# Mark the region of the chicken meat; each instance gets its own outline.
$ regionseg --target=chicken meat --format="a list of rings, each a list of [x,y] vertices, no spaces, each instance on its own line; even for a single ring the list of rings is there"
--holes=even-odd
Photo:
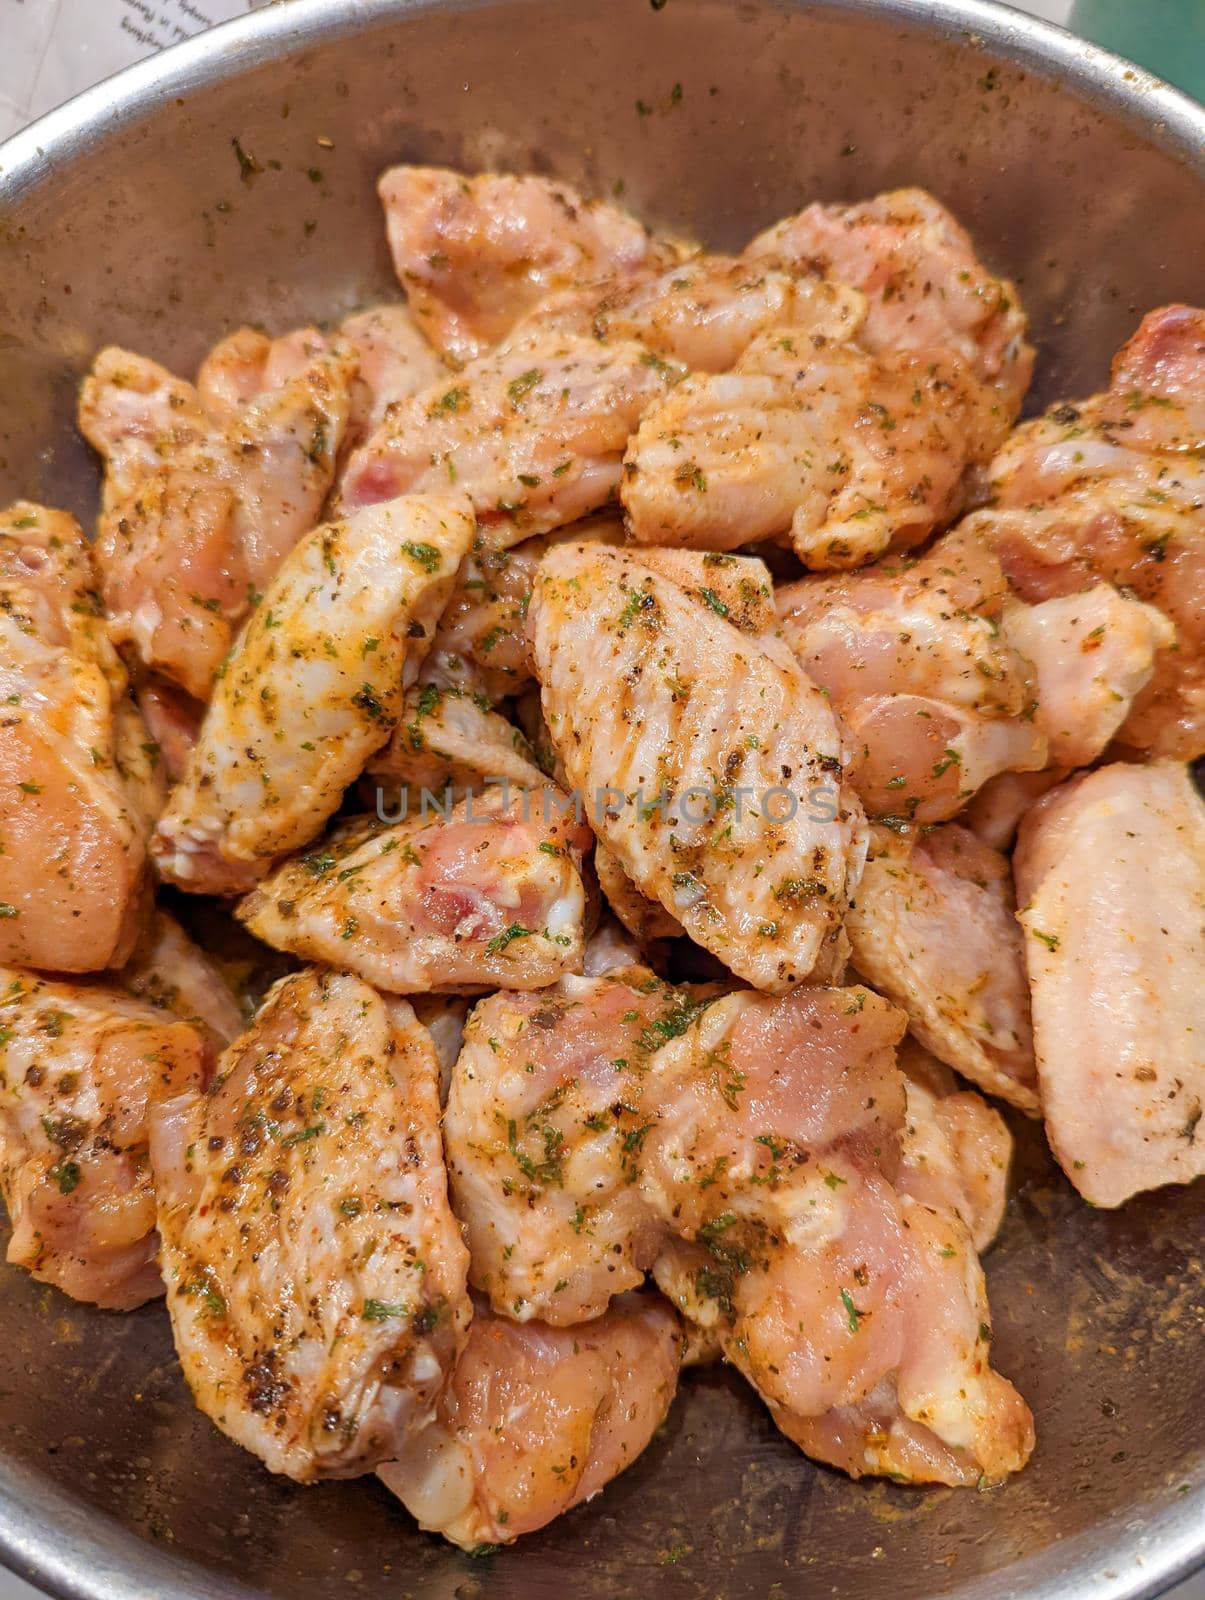
[[[357,1475],[398,1456],[425,1425],[465,1343],[471,1311],[465,1286],[466,1254],[448,1205],[439,1129],[439,1064],[430,1037],[404,1001],[386,1001],[354,976],[306,969],[275,985],[251,1028],[222,1055],[210,1092],[188,1091],[159,1105],[152,1130],[151,1151],[165,1279],[177,1351],[197,1404],[217,1426],[276,1471],[300,1481]]]

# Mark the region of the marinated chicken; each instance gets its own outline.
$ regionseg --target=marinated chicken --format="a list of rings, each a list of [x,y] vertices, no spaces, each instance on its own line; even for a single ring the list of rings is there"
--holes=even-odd
[[[469,796],[444,815],[418,815],[388,827],[374,818],[350,820],[314,844],[309,853],[285,863],[240,905],[238,915],[260,940],[305,958],[348,969],[381,988],[398,993],[487,991],[493,988],[541,989],[582,968],[586,895],[581,876],[582,851],[589,846],[589,832],[574,821],[571,801],[542,784],[511,799],[500,788]]]
[[[377,785],[377,809],[382,818],[393,819],[396,808],[425,792],[433,797],[450,792],[457,798],[490,785],[514,785],[518,788],[541,788],[545,780],[520,729],[461,689],[421,681],[407,692],[398,722],[389,741],[371,757],[368,772]]]
[[[912,1033],[933,1054],[979,1087],[1036,1116],[1039,1104],[1023,943],[1015,923],[1013,892],[1008,860],[957,823],[920,833],[875,828],[866,866],[846,923],[854,965],[863,978],[907,1012]]]
[[[786,534],[809,569],[853,568],[891,550],[910,548],[950,521],[965,503],[967,468],[988,455],[976,438],[979,389],[941,349],[870,355],[851,343],[819,342],[776,330],[755,337],[728,374],[690,376],[660,403],[648,405],[625,455],[622,497],[633,535],[641,543],[725,550]]]
[[[1018,594],[1028,602],[1071,596],[1101,580],[1159,609],[1176,630],[1174,647],[1161,645],[1153,673],[1118,732],[1117,741],[1134,752],[1192,760],[1205,752],[1205,493],[1205,311],[1171,305],[1150,313],[1115,360],[1110,388],[1086,401],[1061,405],[1017,429],[991,465],[987,486],[991,507],[973,518],[977,537],[993,543]]]
[[[509,549],[474,548],[463,564],[457,586],[439,625],[424,674],[434,681],[459,687],[493,702],[520,693],[536,680],[526,621],[541,561],[550,548],[567,541],[622,544],[624,528],[618,518],[604,511],[545,538],[533,538]],[[677,548],[648,547],[639,554],[642,565],[672,580],[697,600],[744,632],[759,634],[776,630],[773,584],[765,563],[755,558]]]
[[[933,1208],[954,1211],[970,1232],[976,1250],[982,1254],[994,1241],[1004,1216],[1013,1143],[1005,1118],[978,1093],[959,1088],[952,1073],[908,1036],[901,1043],[897,1060],[905,1078],[906,1118],[900,1133],[900,1166],[896,1187]]]
[[[6,711],[0,722],[0,961],[79,974],[122,965],[133,947],[148,909],[147,840],[151,821],[137,779],[148,734],[126,698],[126,676],[107,639],[97,597],[91,555],[79,525],[69,515],[24,501],[0,513],[0,696]],[[152,813],[162,798],[149,801]]]
[[[554,991],[537,994],[501,992],[477,1004],[467,1022],[462,1051],[453,1072],[443,1126],[453,1205],[464,1227],[471,1258],[471,1281],[500,1315],[566,1327],[600,1316],[613,1296],[639,1286],[657,1254],[663,1231],[636,1186],[642,1142],[650,1130],[642,1096],[649,1056],[668,1037],[685,1027],[697,1012],[697,1003],[638,966],[591,978],[568,978]]]
[[[538,177],[485,173],[472,178],[443,168],[402,166],[385,171],[378,184],[395,271],[416,321],[435,347],[457,364],[464,364],[501,340],[530,308],[550,293],[674,259],[678,251],[655,241],[632,217],[613,207],[586,199],[570,186]]]
[[[1012,605],[1005,611],[1004,628],[1009,645],[1032,664],[1035,676],[1035,727],[1046,736],[1048,762],[1064,770],[1090,764],[1102,755],[1125,721],[1135,699],[1150,680],[1160,653],[1174,645],[1175,629],[1157,608],[1125,596],[1103,582],[1073,595],[1053,598],[1032,606]]]
[[[859,292],[833,284],[806,267],[785,270],[769,261],[700,254],[660,271],[651,268],[547,296],[512,331],[512,339],[534,328],[589,335],[599,340],[634,339],[653,352],[696,372],[721,373],[731,369],[757,335],[771,330],[800,340],[844,340],[856,334],[865,314],[865,302]]]
[[[900,1146],[907,1110],[905,1083],[894,1061],[904,1015],[866,989],[805,989],[783,999],[744,993],[715,1000],[652,1058],[645,1090],[640,1189],[656,1213],[694,1249],[670,1251],[657,1276],[687,1317],[719,1330],[725,1353],[765,1397],[780,1428],[808,1453],[857,1476],[873,1472],[915,1482],[997,1482],[1023,1466],[1033,1446],[1033,1422],[1021,1397],[989,1363],[990,1317],[974,1242],[958,1211],[915,1196]]]
[[[510,1543],[593,1496],[642,1453],[665,1417],[677,1388],[682,1342],[678,1320],[665,1303],[649,1293],[621,1296],[605,1314],[582,1326],[564,1330],[533,1322],[517,1324],[478,1305],[467,1344],[433,1419],[399,1460],[379,1469],[379,1476],[426,1530],[437,1532],[472,1553],[483,1545]]]
[[[229,894],[249,888],[278,857],[309,842],[320,831],[373,752],[387,740],[402,710],[404,687],[414,678],[473,532],[473,518],[464,497],[449,494],[403,498],[318,528],[291,553],[242,634],[219,680],[183,781],[174,791],[151,843],[161,875],[194,892]]]
[[[565,544],[546,556],[529,616],[547,726],[571,784],[582,795],[587,819],[641,893],[661,904],[697,942],[746,980],[773,993],[839,968],[845,955],[841,922],[864,855],[864,826],[859,805],[843,788],[841,739],[826,701],[775,640],[753,640],[624,553],[598,546]]]
[[[645,407],[671,387],[681,373],[630,340],[603,346],[591,338],[540,333],[477,358],[460,371],[392,408],[381,427],[350,459],[342,483],[341,504],[345,512],[405,494],[441,492],[453,487],[469,495],[487,545],[501,549],[588,515],[617,496],[626,443]]]
[[[447,1203],[439,1130],[438,1062],[429,1036],[404,1001],[386,1001],[351,975],[306,970],[275,986],[250,1030],[223,1054],[210,1092],[186,1091],[158,1107],[152,1134],[151,1153],[168,1302],[178,1354],[197,1403],[221,1429],[277,1471],[300,1481],[357,1475],[396,1457],[425,1425],[465,1343],[471,1311],[465,1287],[466,1254]]]
[[[1099,1207],[1205,1174],[1205,805],[1184,762],[1205,753],[1205,311],[1171,304],[1146,315],[1099,394],[1017,425],[1034,358],[1020,301],[942,204],[919,189],[803,208],[728,256],[670,238],[552,178],[397,166],[379,180],[388,244],[405,297],[280,334],[235,326],[188,380],[123,349],[100,350],[80,393],[79,422],[105,469],[95,540],[66,514],[19,501],[0,520],[0,1192],[12,1223],[7,1259],[78,1299],[125,1310],[166,1291],[176,1349],[199,1408],[274,1471],[301,1483],[375,1473],[424,1528],[480,1555],[589,1500],[651,1444],[686,1366],[730,1362],[803,1452],[852,1476],[985,1488],[1022,1469],[1035,1443],[1028,1405],[996,1369],[981,1251],[1018,1242],[1007,1208],[1013,1139],[990,1095],[1037,1119],[1075,1188]]]
[[[1188,770],[1173,762],[1108,766],[1054,789],[1031,810],[1021,824],[1015,859],[1020,921],[1033,1001],[1034,1034],[1042,1107],[1051,1148],[1076,1189],[1095,1205],[1115,1207],[1137,1191],[1192,1180],[1205,1172],[1205,935],[1205,807]]]
[[[206,700],[239,623],[301,537],[318,524],[347,420],[354,357],[312,330],[274,344],[248,329],[219,345],[201,375],[202,393],[149,360],[114,347],[100,352],[80,393],[80,428],[105,462],[105,478],[95,552],[112,635],[141,665],[173,681],[193,697]]]
[[[1032,372],[1034,351],[1026,341],[1026,320],[1013,284],[992,275],[977,258],[971,239],[950,212],[922,189],[900,189],[854,205],[811,205],[760,234],[746,250],[746,258],[805,265],[839,283],[859,290],[866,298],[866,318],[858,333],[859,342],[873,354],[943,348],[987,387],[985,428],[999,440],[1016,418]]]
[[[129,960],[118,975],[120,983],[131,993],[193,1025],[219,1052],[243,1032],[245,1020],[239,1003],[217,968],[174,918],[162,910],[157,910]]]
[[[340,339],[350,347],[356,357],[356,374],[350,390],[350,411],[344,448],[362,443],[380,427],[395,406],[440,380],[447,369],[425,338],[407,307],[400,305],[382,305],[346,318],[339,329]]]
[[[959,528],[914,561],[886,561],[848,575],[803,580],[778,587],[777,599],[783,635],[809,677],[828,693],[843,722],[851,749],[850,779],[871,815],[924,824],[954,817],[982,785],[1000,772],[1041,770],[1048,762],[1048,743],[1037,723],[1034,666],[1015,649],[1001,627],[1010,591],[992,552]]]
[[[147,1161],[152,1108],[171,1097],[203,1091],[215,1056],[202,1031],[108,983],[64,983],[8,968],[0,970],[0,1187],[12,1227],[6,1258],[76,1299],[118,1310],[132,1309],[163,1292],[157,1254],[155,1198]]]

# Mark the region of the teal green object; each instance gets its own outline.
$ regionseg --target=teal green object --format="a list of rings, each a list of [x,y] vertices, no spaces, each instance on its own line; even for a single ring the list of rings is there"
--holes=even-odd
[[[1138,63],[1169,82],[1205,102],[1205,0],[1076,0],[1069,25],[1072,31]]]

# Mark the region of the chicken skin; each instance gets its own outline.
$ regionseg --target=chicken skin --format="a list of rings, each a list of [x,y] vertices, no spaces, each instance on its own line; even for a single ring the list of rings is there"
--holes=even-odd
[[[866,317],[857,339],[872,354],[945,348],[985,386],[986,414],[983,425],[999,442],[1017,415],[1032,372],[1034,351],[1026,341],[1026,320],[1013,284],[992,275],[976,256],[971,239],[953,216],[926,191],[909,187],[850,205],[813,204],[761,233],[745,251],[746,258],[811,266],[839,284],[855,288],[866,297]]]
[[[842,341],[855,335],[865,314],[865,301],[859,292],[833,284],[807,268],[784,270],[768,260],[753,260],[701,253],[661,271],[647,269],[549,296],[539,302],[512,333],[513,339],[535,328],[590,335],[599,340],[634,339],[652,352],[698,373],[728,372],[757,335],[772,329],[802,341],[813,338]]]
[[[431,1423],[415,1436],[402,1458],[377,1470],[380,1478],[425,1528],[472,1552],[485,1545],[510,1543],[595,1495],[642,1452],[665,1417],[676,1391],[682,1343],[678,1321],[669,1307],[651,1293],[620,1296],[605,1314],[578,1328],[552,1328],[532,1321],[519,1325],[478,1305],[465,1349]]]
[[[126,695],[126,676],[106,637],[100,614],[90,551],[78,524],[67,514],[22,501],[0,513],[0,695],[6,711],[0,722],[0,961],[78,974],[120,965],[129,956],[148,908],[147,837],[162,793],[143,794],[144,780],[154,786],[154,774],[145,773],[147,733]]]
[[[194,892],[229,894],[247,889],[267,871],[273,859],[310,842],[336,809],[346,787],[358,777],[371,754],[387,740],[401,711],[405,687],[415,676],[474,530],[472,513],[462,496],[433,494],[387,503],[317,529],[293,550],[243,632],[218,683],[184,780],[174,791],[151,844],[161,875]]]
[[[649,1054],[696,1014],[697,1003],[638,965],[591,978],[568,978],[557,990],[535,995],[501,992],[477,1004],[467,1024],[461,1053],[452,1075],[444,1131],[453,1205],[465,1228],[471,1259],[471,1281],[500,1315],[566,1327],[600,1316],[614,1295],[639,1286],[657,1253],[663,1230],[634,1184],[648,1121],[641,1101]]]
[[[355,314],[342,322],[338,336],[353,351],[357,370],[350,389],[350,406],[344,448],[353,448],[367,439],[381,426],[393,407],[440,380],[447,369],[425,338],[407,306],[386,304]]]
[[[186,1021],[208,1038],[217,1052],[233,1042],[244,1029],[244,1018],[237,1000],[215,966],[172,916],[158,908],[129,960],[118,976],[123,987],[151,1004]]]
[[[875,828],[869,857],[846,925],[855,966],[862,977],[907,1012],[912,1033],[933,1054],[981,1088],[1034,1116],[1040,1112],[1023,944],[1015,924],[1012,884],[1007,860],[957,823],[917,835]]]
[[[581,875],[582,851],[589,846],[589,832],[573,821],[571,802],[542,784],[511,799],[500,789],[467,797],[444,816],[417,816],[385,828],[375,819],[356,819],[340,826],[303,856],[284,864],[241,904],[237,913],[256,936],[279,949],[353,971],[381,988],[400,993],[485,991],[501,985],[517,989],[541,989],[582,968],[586,898]]]
[[[486,173],[470,178],[452,170],[402,165],[384,172],[378,185],[394,267],[414,318],[431,343],[455,364],[464,364],[504,338],[528,309],[553,292],[673,259],[678,251],[657,242],[627,213],[602,203],[587,201],[569,185],[537,177]]]
[[[640,892],[677,918],[689,935],[747,981],[771,992],[783,992],[813,973],[833,972],[845,958],[841,921],[864,854],[864,826],[860,807],[842,786],[842,750],[835,720],[825,701],[777,640],[750,638],[624,553],[599,546],[566,544],[546,556],[530,612],[531,633],[546,722],[571,786],[583,796],[587,819]]]
[[[157,1261],[155,1201],[148,1164],[149,1125],[153,1107],[166,1098],[203,1089],[215,1054],[201,1032],[159,1008],[107,984],[67,984],[3,968],[0,983],[0,1185],[13,1228],[6,1258],[76,1299],[117,1310],[131,1309],[163,1292]]]
[[[688,1317],[718,1330],[726,1354],[766,1399],[778,1425],[807,1452],[856,1476],[874,1472],[916,1482],[995,1483],[1023,1466],[1033,1445],[1032,1419],[1019,1394],[989,1366],[990,1323],[982,1275],[971,1235],[957,1211],[914,1196],[899,1151],[907,1109],[905,1083],[894,1060],[904,1015],[867,990],[804,989],[782,999],[739,992],[706,1006],[687,1029],[664,1044],[650,1063],[643,1110],[651,1126],[643,1142],[639,1184],[650,1205],[690,1248],[672,1248],[658,1266],[658,1280]]]
[[[1117,733],[1118,743],[1133,751],[1190,761],[1205,752],[1205,524],[1200,513],[1205,494],[1205,311],[1171,305],[1151,312],[1115,359],[1110,388],[1083,402],[1060,405],[1018,428],[991,464],[987,485],[990,507],[973,518],[978,538],[992,542],[1019,597],[1032,602],[1070,596],[1101,580],[1160,610],[1176,630],[1174,647],[1160,647],[1153,673]]]
[[[224,1053],[211,1091],[180,1094],[157,1110],[151,1148],[165,1279],[177,1351],[197,1404],[219,1427],[277,1471],[300,1481],[356,1475],[398,1455],[424,1426],[465,1342],[471,1310],[465,1288],[466,1255],[448,1206],[439,1134],[438,1063],[430,1038],[405,1002],[384,1000],[353,976],[306,970],[282,980],[272,991],[251,1029]]]
[[[544,538],[533,538],[509,549],[491,549],[478,542],[462,566],[456,588],[440,623],[424,673],[435,682],[452,684],[494,702],[523,692],[536,678],[526,622],[541,560],[558,543],[587,541],[616,545],[624,543],[623,523],[610,513],[601,513]],[[774,631],[777,622],[771,576],[764,562],[752,557],[668,547],[647,547],[638,556],[644,566],[669,578],[702,604],[744,632],[756,635]]]
[[[788,534],[798,556],[810,569],[854,568],[886,552],[915,546],[954,517],[964,504],[967,468],[989,454],[977,440],[978,388],[941,349],[870,355],[852,343],[825,342],[776,330],[756,336],[728,374],[691,376],[662,401],[647,406],[625,456],[622,498],[633,535],[641,543],[724,550]]]
[[[783,635],[809,677],[827,692],[846,725],[852,756],[850,779],[871,815],[928,824],[955,816],[982,785],[1000,772],[1040,770],[1048,761],[1047,739],[1037,726],[1034,666],[1013,647],[1001,624],[1011,596],[998,560],[961,525],[914,561],[886,561],[844,576],[808,578],[779,587],[777,601]]]
[[[681,373],[630,340],[603,346],[591,338],[538,332],[520,342],[506,344],[393,408],[379,430],[351,457],[342,483],[341,506],[347,511],[409,493],[436,493],[453,486],[469,495],[487,545],[502,549],[590,514],[617,496],[626,442],[645,408],[670,388]]]
[[[510,784],[519,788],[540,789],[545,779],[523,734],[501,714],[489,709],[462,689],[421,682],[407,691],[400,718],[388,743],[371,757],[368,772],[376,787],[377,814],[392,820],[395,805],[421,798],[423,791],[432,796],[454,795],[458,800],[467,792],[478,792],[488,785]]]
[[[1074,1186],[1094,1205],[1116,1207],[1136,1192],[1169,1183],[1188,1183],[1205,1171],[1205,1136],[1200,1125],[1205,1101],[1205,969],[1202,916],[1205,906],[1205,807],[1186,768],[1162,761],[1149,766],[1111,765],[1054,789],[1023,818],[1014,860],[1026,959],[1032,993],[1035,1043],[1043,1112],[1051,1148]]]
[[[954,1212],[967,1227],[977,1252],[983,1253],[995,1239],[1004,1216],[1013,1140],[1003,1116],[979,1094],[960,1088],[953,1074],[909,1036],[902,1041],[896,1061],[905,1077],[906,1112],[904,1125],[900,1132],[900,1166],[896,1187],[930,1207]]]
[[[150,361],[114,347],[100,352],[81,391],[79,425],[106,465],[96,552],[102,591],[116,641],[142,664],[205,701],[239,623],[299,539],[318,523],[347,419],[354,358],[345,346],[332,346],[312,329],[274,344],[250,330],[240,330],[215,351],[200,378],[210,411],[197,390]]]

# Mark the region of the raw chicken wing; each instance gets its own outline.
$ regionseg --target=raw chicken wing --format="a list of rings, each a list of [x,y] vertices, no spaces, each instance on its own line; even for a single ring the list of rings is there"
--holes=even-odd
[[[402,165],[385,171],[378,184],[395,271],[419,326],[435,346],[458,364],[468,361],[502,339],[524,313],[548,293],[672,259],[676,252],[656,243],[632,216],[605,204],[587,201],[569,185],[538,177],[484,173],[470,178],[452,170]]]
[[[270,1469],[301,1481],[359,1474],[401,1453],[414,1433],[423,1428],[464,1344],[471,1309],[465,1290],[466,1256],[448,1204],[439,1135],[438,1062],[430,1039],[405,1001],[386,1002],[353,976],[304,970],[276,984],[251,1029],[223,1055],[210,1093],[185,1093],[159,1107],[151,1137],[164,1275],[177,1350],[197,1403],[223,1431],[259,1456]]]
[[[476,1005],[466,1027],[463,1047],[452,1077],[444,1128],[453,1205],[464,1226],[472,1262],[471,1280],[501,1315],[566,1327],[600,1316],[614,1295],[639,1286],[664,1233],[636,1185],[643,1141],[651,1129],[642,1096],[649,1058],[664,1040],[687,1026],[701,1004],[637,965],[592,978],[567,978],[558,990],[533,996],[502,992]]]
[[[678,372],[630,340],[604,346],[589,338],[536,333],[522,342],[502,347],[393,408],[380,428],[350,460],[342,483],[341,504],[346,511],[408,493],[432,493],[455,487],[469,494],[487,545],[502,548],[586,516],[617,496],[624,450],[642,412],[677,380]]]
[[[753,640],[624,553],[600,546],[563,545],[546,556],[530,614],[534,652],[548,726],[571,785],[582,794],[588,820],[638,889],[679,920],[689,935],[746,980],[774,993],[785,991],[811,974],[835,971],[846,954],[840,925],[865,850],[861,807],[842,787],[842,753],[836,723],[824,699],[776,640]]]
[[[645,1449],[667,1413],[677,1386],[682,1339],[674,1312],[652,1294],[621,1296],[605,1314],[579,1328],[559,1329],[532,1322],[518,1325],[478,1305],[465,1349],[432,1422],[415,1437],[401,1459],[379,1469],[380,1477],[427,1531],[438,1532],[471,1553],[485,1546],[510,1543],[595,1495]]]
[[[402,709],[405,685],[414,678],[473,532],[472,512],[463,497],[450,494],[408,498],[376,506],[312,532],[288,557],[226,663],[187,769],[158,825],[152,847],[161,875],[194,892],[235,893],[252,886],[276,857],[309,842],[338,807],[345,788],[359,775],[371,754],[387,740]]]
[[[482,991],[496,988],[541,989],[582,968],[586,899],[580,868],[590,833],[573,820],[571,802],[557,791],[543,786],[510,798],[499,788],[471,795],[443,815],[418,815],[390,827],[362,817],[343,824],[304,855],[285,863],[240,905],[238,914],[256,936],[279,949],[351,970],[383,989],[401,993]]]
[[[1034,1035],[1046,1130],[1052,1149],[1073,1185],[1094,1205],[1116,1206],[1138,1191],[1193,1179],[1205,1172],[1205,936],[1205,806],[1188,771],[1173,762],[1148,766],[1110,765],[1053,790],[1022,821],[1015,858],[1018,902],[1033,1001]]]
[[[108,985],[55,983],[34,974],[5,969],[0,970],[0,1182],[12,1226],[6,1259],[76,1298],[110,1309],[128,1310],[162,1293],[163,1286],[156,1263],[155,1204],[147,1158],[150,1111],[159,1102],[187,1090],[201,1091],[214,1057],[201,1032],[160,1009]]]
[[[1036,1116],[1039,1109],[1028,991],[1022,946],[1015,924],[1011,876],[1007,860],[958,824],[950,824],[925,832],[874,829],[871,851],[846,925],[855,966],[862,977],[908,1012],[910,1028],[924,1046],[979,1087]]]
[[[65,972],[89,972],[120,965],[130,953],[149,905],[146,845],[151,817],[162,797],[141,793],[146,729],[125,697],[125,674],[106,637],[100,617],[90,550],[77,523],[67,514],[20,501],[0,515],[0,699],[5,705],[0,724],[0,960]]]

